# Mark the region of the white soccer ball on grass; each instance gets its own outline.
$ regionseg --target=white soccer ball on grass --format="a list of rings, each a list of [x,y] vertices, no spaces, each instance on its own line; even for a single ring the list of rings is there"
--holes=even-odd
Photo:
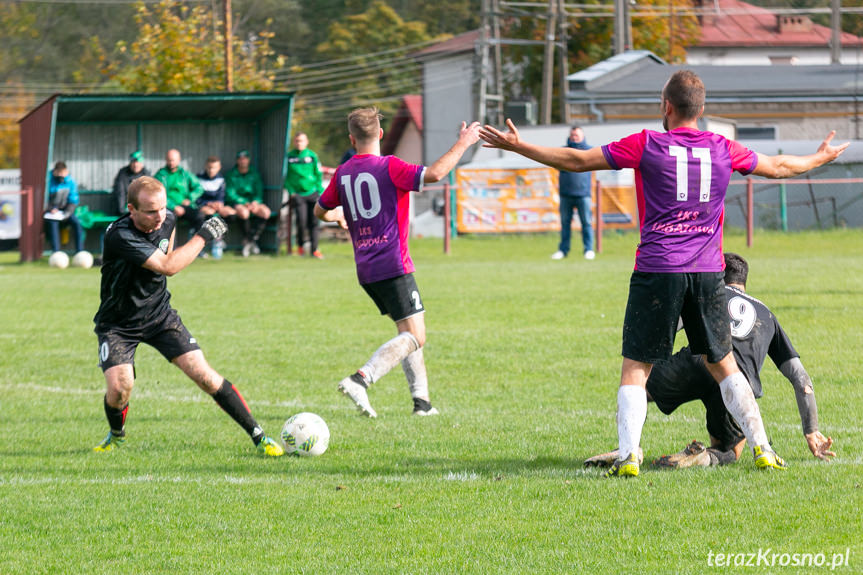
[[[318,456],[323,454],[327,449],[330,437],[330,433],[327,425],[321,417],[313,413],[303,412],[291,417],[286,421],[281,432],[281,438],[284,444],[286,453],[304,456]]]
[[[63,269],[67,268],[69,264],[69,258],[66,252],[58,251],[51,254],[49,258],[49,266],[54,268]]]
[[[71,266],[86,269],[92,268],[94,261],[92,254],[88,251],[82,250],[74,255],[71,261]]]

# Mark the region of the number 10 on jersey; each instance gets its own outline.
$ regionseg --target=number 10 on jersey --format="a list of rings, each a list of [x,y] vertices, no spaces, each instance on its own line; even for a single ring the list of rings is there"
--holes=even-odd
[[[381,200],[377,181],[369,172],[362,172],[356,175],[353,183],[351,174],[341,176],[340,182],[344,189],[353,221],[358,221],[359,217],[366,219],[372,219],[380,212],[381,206]],[[368,194],[368,207],[366,204],[363,193],[364,186],[367,190]]]
[[[676,159],[676,179],[677,201],[684,202],[688,200],[688,190],[689,172],[688,168],[689,152],[691,150],[693,158],[699,160],[700,167],[699,188],[699,202],[709,202],[712,176],[712,163],[709,148],[688,148],[680,146],[670,145],[668,149],[669,155]]]

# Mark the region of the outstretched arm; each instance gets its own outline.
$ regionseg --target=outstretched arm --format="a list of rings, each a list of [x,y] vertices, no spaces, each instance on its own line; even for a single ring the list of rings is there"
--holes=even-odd
[[[178,249],[174,250],[173,246],[176,230],[172,233],[168,252],[164,253],[157,248],[142,265],[145,269],[167,276],[172,276],[188,266],[195,260],[208,241],[216,240],[222,237],[227,230],[227,226],[221,218],[214,216],[206,221],[194,236]]]
[[[818,429],[817,407],[811,379],[802,364],[799,358],[793,358],[783,363],[779,368],[782,373],[793,385],[802,424],[803,432],[810,450],[816,458],[826,460],[836,455],[831,449],[833,442],[832,437],[825,437]]]
[[[497,148],[515,152],[530,159],[560,170],[572,172],[580,172],[611,169],[600,147],[583,150],[571,148],[537,146],[521,140],[517,129],[511,120],[507,119],[507,132],[502,132],[491,126],[487,125],[480,130],[479,136],[485,142],[484,147]]]
[[[786,155],[767,156],[759,153],[757,166],[752,174],[775,179],[792,177],[806,172],[835,160],[849,146],[849,142],[836,146],[830,144],[835,135],[835,131],[831,131],[815,153],[806,156]]]
[[[442,156],[424,171],[423,183],[434,183],[439,181],[447,175],[457,164],[463,155],[471,146],[479,141],[479,134],[480,126],[479,122],[472,122],[469,126],[462,122],[458,139],[454,145]]]

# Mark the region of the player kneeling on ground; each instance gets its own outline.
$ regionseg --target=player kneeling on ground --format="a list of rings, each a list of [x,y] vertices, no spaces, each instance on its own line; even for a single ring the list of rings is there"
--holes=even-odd
[[[748,276],[748,263],[740,256],[733,253],[725,253],[725,293],[731,326],[733,352],[738,366],[746,377],[756,399],[764,395],[759,374],[768,355],[793,387],[807,445],[815,457],[826,460],[835,455],[831,450],[833,439],[825,436],[818,430],[818,414],[812,382],[789,338],[766,305],[745,293],[745,287]],[[669,360],[655,364],[647,382],[648,400],[655,402],[660,411],[669,415],[681,405],[690,401],[701,400],[706,409],[707,430],[710,436],[710,447],[705,447],[703,443],[694,441],[679,452],[659,459],[653,462],[662,467],[683,467],[721,465],[736,462],[742,453],[745,443],[745,436],[724,405],[720,388],[716,386],[701,357],[693,354],[688,347],[684,347]],[[617,456],[617,450],[585,460],[586,465],[611,465]]]
[[[451,149],[429,167],[409,164],[394,156],[380,156],[380,141],[384,133],[380,126],[381,117],[376,108],[361,108],[350,113],[348,120],[350,140],[357,153],[338,168],[314,209],[316,217],[325,221],[333,221],[350,231],[359,282],[384,315],[389,315],[396,323],[398,336],[383,344],[357,372],[341,381],[337,389],[353,400],[363,415],[377,417],[367,397],[367,388],[401,362],[409,385],[416,415],[433,415],[439,413],[430,403],[427,378],[422,349],[425,342],[424,309],[413,274],[414,268],[408,249],[409,203],[411,190],[422,191],[423,184],[437,182],[451,171],[468,148],[479,140],[479,125],[476,121],[469,126],[462,124],[458,139]]]
[[[145,176],[133,181],[128,190],[128,212],[108,226],[104,240],[101,288],[101,305],[94,319],[99,346],[99,360],[107,385],[104,406],[110,429],[108,435],[94,450],[102,453],[120,447],[125,441],[125,421],[134,380],[134,357],[137,346],[143,342],[155,347],[163,356],[182,370],[248,433],[259,450],[269,456],[280,456],[284,452],[278,442],[266,436],[250,412],[243,398],[234,386],[210,367],[198,345],[169,303],[170,295],[166,288],[166,276],[172,276],[191,264],[208,241],[218,240],[227,229],[223,220],[215,216],[202,224],[196,234],[180,248],[174,250],[176,215],[168,211],[165,188],[157,179]]]

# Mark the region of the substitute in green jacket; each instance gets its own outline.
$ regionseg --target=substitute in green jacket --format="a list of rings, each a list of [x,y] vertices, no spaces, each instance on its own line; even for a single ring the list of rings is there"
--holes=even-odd
[[[167,208],[173,211],[178,218],[186,219],[194,230],[199,229],[201,221],[200,215],[195,202],[204,191],[196,176],[185,169],[180,165],[181,159],[180,151],[171,148],[166,155],[166,165],[156,172],[155,177],[164,185],[167,195]]]
[[[226,199],[228,204],[236,210],[236,214],[243,226],[244,236],[242,253],[244,257],[260,253],[258,241],[271,214],[270,208],[264,203],[263,184],[261,177],[257,170],[251,166],[250,155],[247,150],[242,150],[237,153],[236,163],[226,176]]]
[[[307,236],[310,243],[310,255],[319,259],[323,257],[318,248],[318,221],[314,214],[314,208],[320,195],[323,190],[321,165],[316,153],[308,148],[308,137],[304,132],[298,132],[294,139],[294,148],[287,153],[287,173],[284,186],[290,195],[291,209],[296,215],[298,254],[304,255],[304,242]]]

